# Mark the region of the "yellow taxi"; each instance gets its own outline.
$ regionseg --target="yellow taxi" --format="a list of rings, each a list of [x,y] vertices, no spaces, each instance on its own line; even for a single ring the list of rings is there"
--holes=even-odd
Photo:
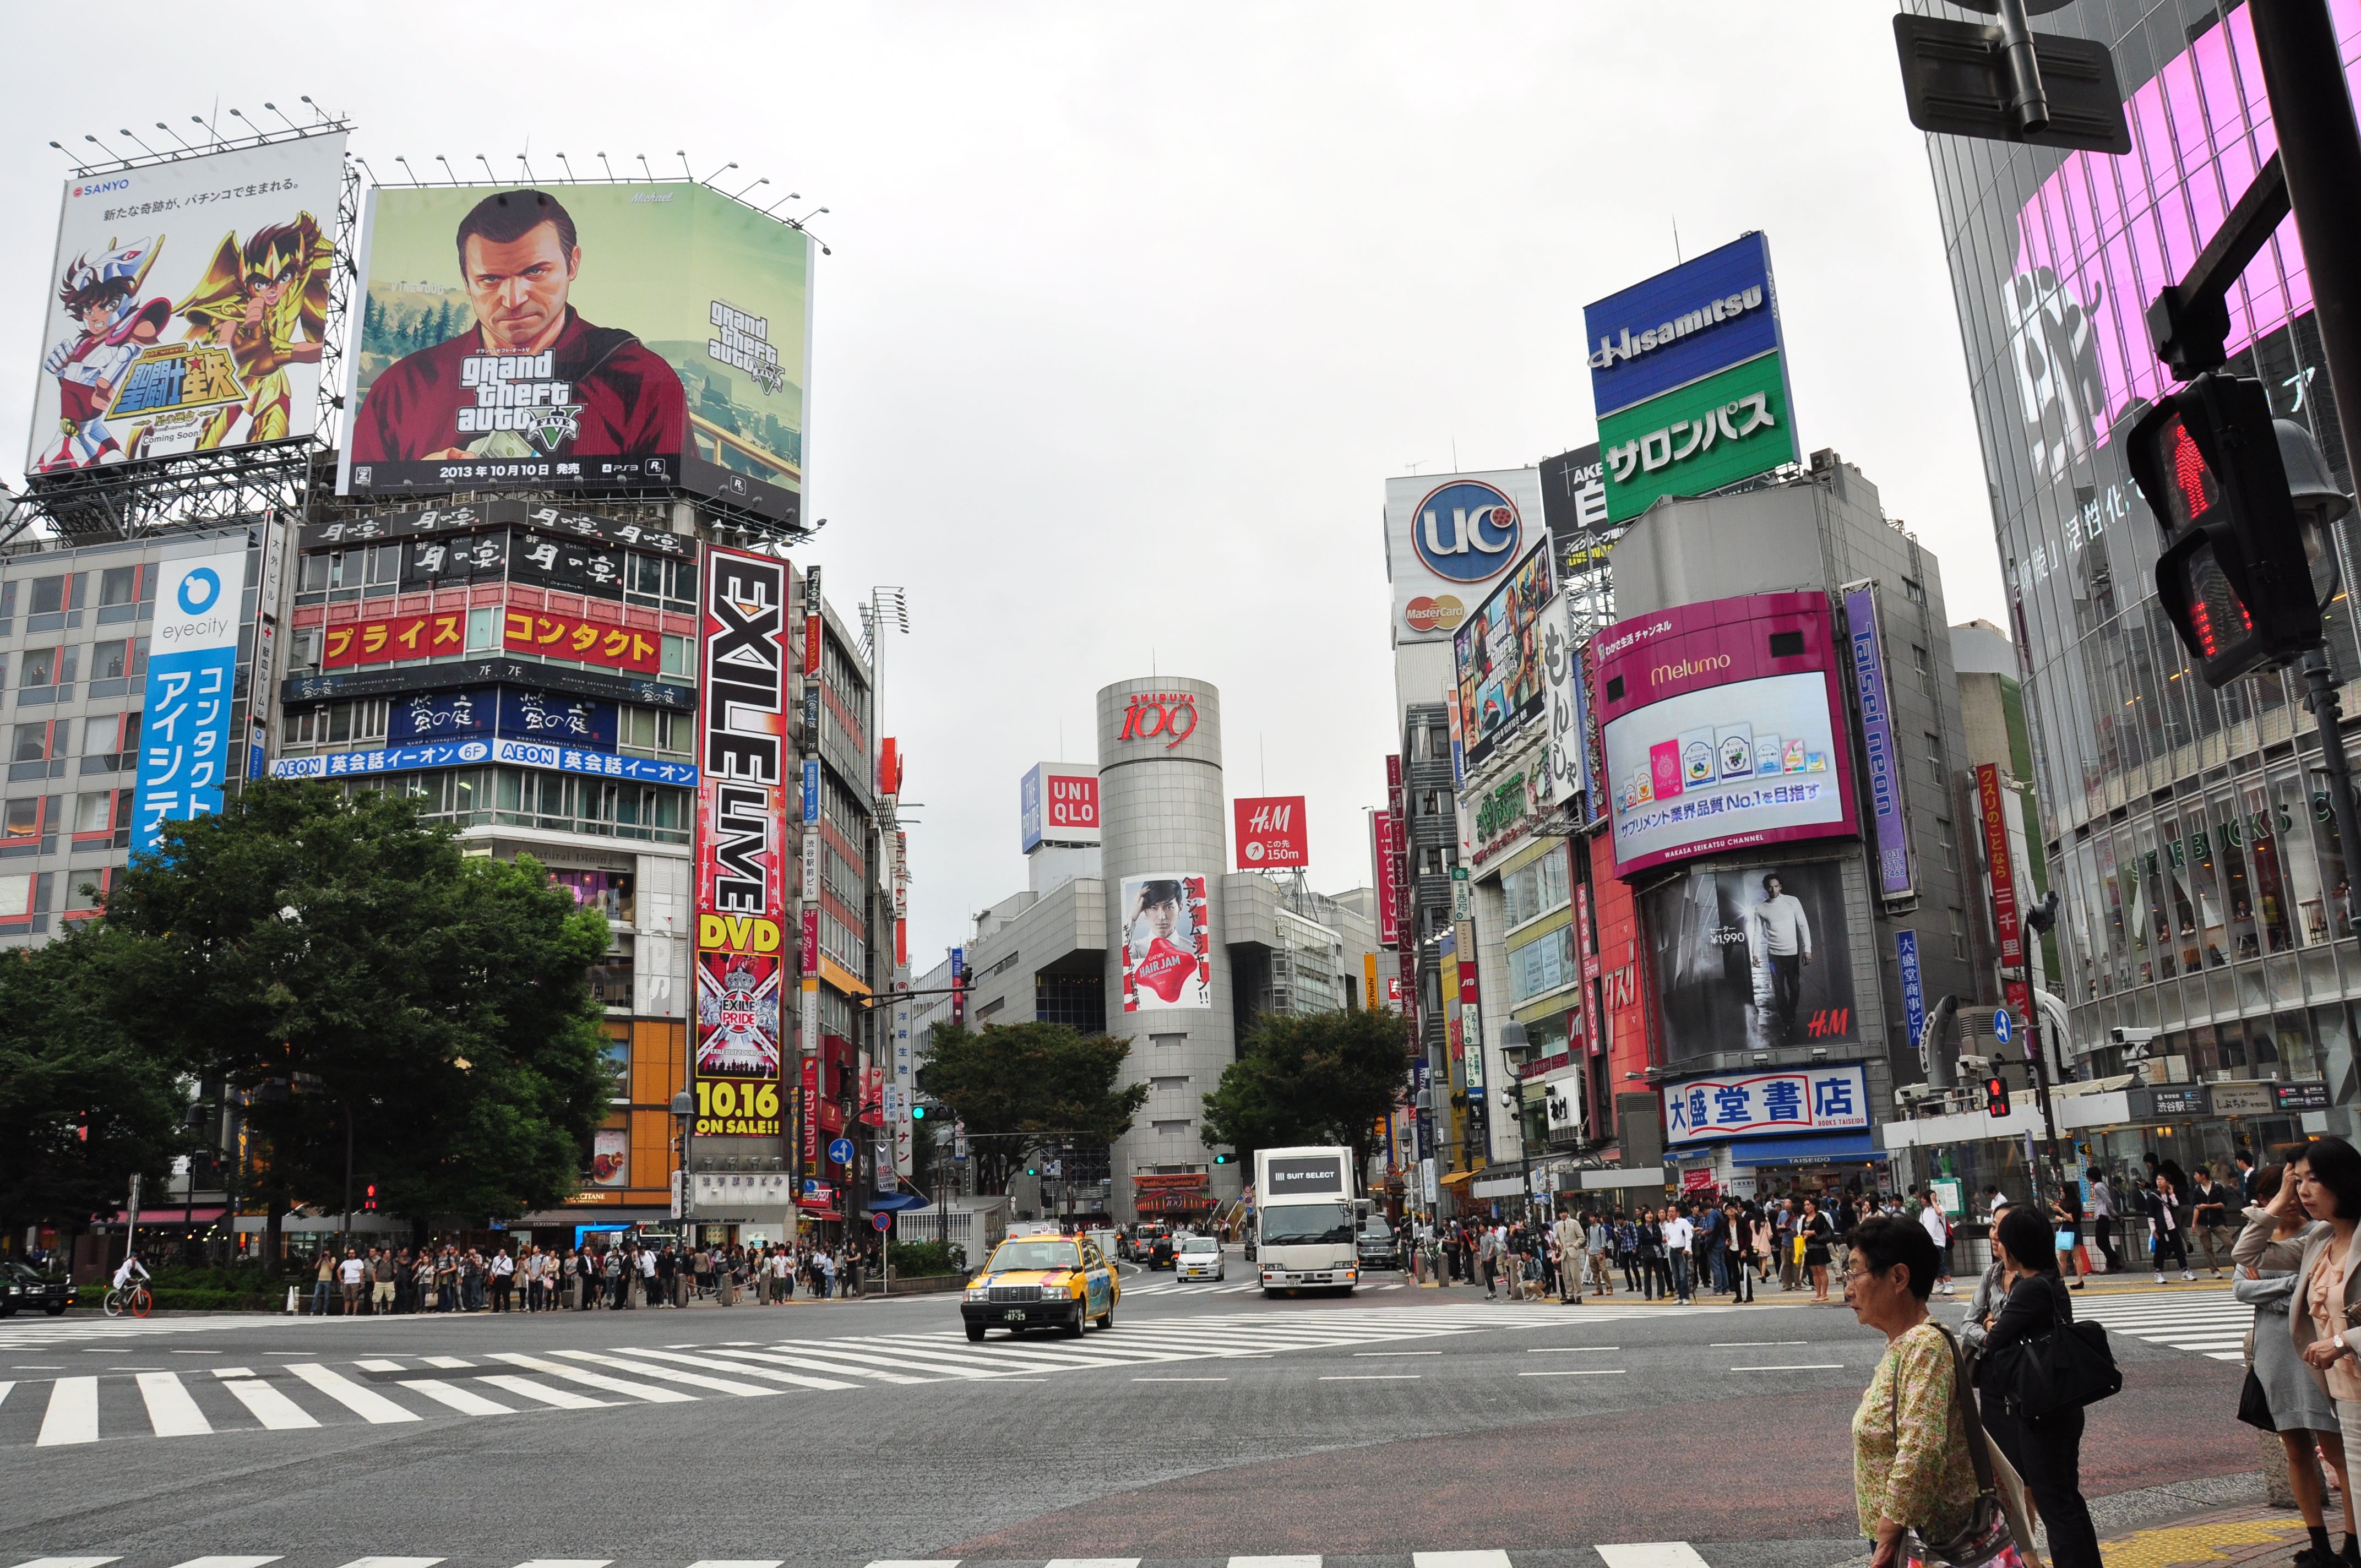
[[[1032,1328],[1057,1327],[1068,1337],[1081,1337],[1087,1319],[1103,1330],[1111,1328],[1121,1288],[1115,1268],[1097,1245],[1087,1239],[1056,1234],[1038,1234],[1005,1240],[967,1286],[961,1310],[966,1336],[972,1342],[983,1341],[989,1327],[1005,1327],[1014,1333]]]

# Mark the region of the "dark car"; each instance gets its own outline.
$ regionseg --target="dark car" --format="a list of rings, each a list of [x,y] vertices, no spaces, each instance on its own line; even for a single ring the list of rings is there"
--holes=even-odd
[[[38,1307],[51,1316],[61,1316],[75,1299],[75,1288],[68,1280],[43,1276],[21,1263],[0,1263],[0,1317],[13,1316],[18,1310]]]
[[[1168,1229],[1159,1227],[1150,1234],[1143,1234],[1139,1245],[1142,1259],[1150,1269],[1174,1267],[1175,1245],[1173,1236]]]
[[[1393,1270],[1401,1267],[1398,1245],[1393,1231],[1381,1222],[1373,1220],[1364,1224],[1356,1241],[1356,1257],[1362,1269]]]

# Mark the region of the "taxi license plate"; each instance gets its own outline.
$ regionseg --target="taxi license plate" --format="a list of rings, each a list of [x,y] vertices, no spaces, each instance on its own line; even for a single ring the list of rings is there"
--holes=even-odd
[[[1026,1311],[1020,1308],[1012,1308],[1004,1311],[1004,1321],[1024,1321],[1027,1315]]]

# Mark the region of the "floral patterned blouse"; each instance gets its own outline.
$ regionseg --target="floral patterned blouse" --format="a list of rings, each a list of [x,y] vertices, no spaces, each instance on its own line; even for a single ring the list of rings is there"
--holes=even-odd
[[[1852,1422],[1859,1522],[1863,1536],[1874,1536],[1880,1519],[1892,1519],[1929,1538],[1946,1538],[1966,1524],[1978,1494],[1978,1485],[1954,1391],[1956,1367],[1950,1343],[1934,1323],[1922,1321],[1894,1340],[1878,1365]]]

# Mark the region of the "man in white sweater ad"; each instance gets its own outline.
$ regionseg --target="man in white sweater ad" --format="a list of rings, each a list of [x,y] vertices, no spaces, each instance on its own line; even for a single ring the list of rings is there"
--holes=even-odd
[[[1795,1044],[1796,1037],[1796,1014],[1800,998],[1802,967],[1812,962],[1812,940],[1809,923],[1801,901],[1785,892],[1779,874],[1769,872],[1762,879],[1765,897],[1751,913],[1755,951],[1764,959],[1770,972],[1773,1004],[1779,1023],[1779,1044]]]

